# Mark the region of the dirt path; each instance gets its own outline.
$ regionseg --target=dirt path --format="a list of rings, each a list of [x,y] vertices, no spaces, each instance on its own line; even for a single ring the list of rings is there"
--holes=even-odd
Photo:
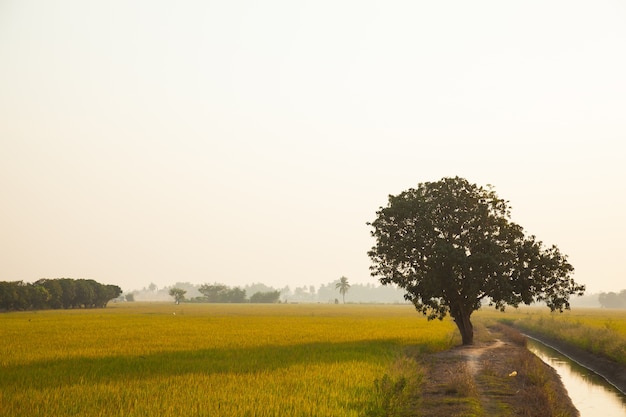
[[[431,355],[425,361],[427,372],[422,392],[422,402],[419,415],[431,417],[477,416],[513,416],[546,417],[555,415],[578,416],[556,372],[537,358],[522,345],[515,343],[523,339],[509,335],[499,330],[491,330],[484,341],[472,346],[462,346],[443,352]]]
[[[481,365],[480,361],[484,354],[489,351],[495,349],[500,348],[506,344],[498,338],[494,342],[487,345],[464,347],[459,347],[459,355],[463,357],[470,372],[472,376],[476,376],[481,369]]]
[[[484,416],[485,415],[492,416],[498,415],[500,407],[498,405],[488,393],[488,387],[478,376],[484,368],[488,356],[492,359],[497,356],[493,350],[506,347],[506,343],[497,338],[492,344],[462,348],[460,351],[460,355],[465,362],[468,371],[475,382]],[[517,372],[512,370],[507,376]],[[494,353],[494,355],[488,355],[490,353]]]

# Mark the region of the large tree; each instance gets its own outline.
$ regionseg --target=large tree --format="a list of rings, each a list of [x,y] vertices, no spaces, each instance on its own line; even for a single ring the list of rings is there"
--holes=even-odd
[[[510,207],[508,202],[499,198],[491,186],[484,187],[473,184],[462,178],[456,177],[433,182],[420,183],[416,189],[410,189],[395,196],[389,196],[388,205],[380,208],[374,221],[367,224],[373,227],[372,234],[377,243],[368,253],[372,261],[371,272],[383,284],[395,284],[406,291],[405,298],[413,303],[417,310],[431,319],[442,319],[449,313],[460,331],[464,345],[473,344],[473,328],[470,317],[485,301],[503,311],[507,304],[516,307],[521,303],[528,304],[543,300],[552,311],[562,311],[569,308],[569,295],[583,295],[585,288],[572,280],[573,268],[556,246],[546,247],[532,235],[526,235],[521,227],[510,220]]]

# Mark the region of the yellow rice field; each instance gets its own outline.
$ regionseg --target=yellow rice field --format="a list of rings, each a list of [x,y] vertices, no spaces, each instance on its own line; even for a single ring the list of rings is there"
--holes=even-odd
[[[363,416],[380,401],[375,382],[391,372],[405,351],[439,351],[457,343],[455,326],[449,321],[428,322],[410,306],[310,305],[245,305],[126,303],[95,310],[64,310],[0,314],[0,415],[7,416],[265,416]]]

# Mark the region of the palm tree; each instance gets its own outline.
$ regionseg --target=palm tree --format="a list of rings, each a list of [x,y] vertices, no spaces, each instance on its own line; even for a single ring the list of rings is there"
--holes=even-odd
[[[344,305],[345,303],[345,295],[349,288],[350,288],[350,284],[348,282],[348,278],[344,276],[342,276],[339,281],[339,282],[336,283],[336,289],[339,289],[340,295],[341,293],[343,300]]]

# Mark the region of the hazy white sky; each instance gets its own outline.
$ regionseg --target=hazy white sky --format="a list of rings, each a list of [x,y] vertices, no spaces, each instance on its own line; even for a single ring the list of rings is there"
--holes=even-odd
[[[353,282],[371,282],[367,252],[374,243],[366,224],[388,197],[423,182],[458,175],[482,185],[489,183],[513,206],[513,220],[547,244],[557,244],[576,268],[575,278],[593,292],[626,288],[623,263],[626,203],[626,8],[624,1],[296,1],[190,1],[0,0],[0,280],[34,280],[44,277],[90,278],[130,290],[156,283],[159,287],[179,281],[224,283],[235,286],[259,281],[276,287],[324,284],[345,275]]]

